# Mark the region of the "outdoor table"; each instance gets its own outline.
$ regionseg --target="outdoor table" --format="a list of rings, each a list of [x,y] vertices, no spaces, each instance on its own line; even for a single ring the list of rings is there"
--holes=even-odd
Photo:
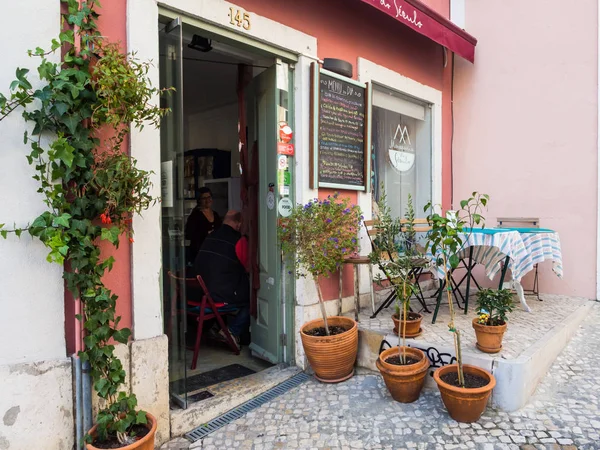
[[[465,314],[468,310],[468,299],[473,267],[478,263],[485,266],[486,274],[490,280],[502,269],[499,288],[502,288],[507,269],[511,268],[512,278],[512,285],[518,295],[523,308],[527,311],[531,311],[526,302],[521,282],[524,275],[533,269],[535,265],[549,259],[554,261],[553,269],[557,276],[562,277],[562,258],[558,233],[552,230],[536,228],[500,228],[470,229],[466,228],[462,236],[463,245],[457,255],[463,262],[467,259],[466,267],[467,273],[456,286],[457,289],[466,277]],[[432,323],[435,323],[443,289],[438,294],[438,300]],[[441,280],[444,276],[444,271],[442,267],[437,266],[435,272]],[[428,250],[428,257],[434,257]]]
[[[507,230],[516,231],[520,234],[529,258],[518,261],[515,267],[510,267],[513,274],[512,283],[525,310],[531,312],[530,308],[526,302],[523,288],[521,284],[521,280],[524,275],[533,269],[535,265],[547,260],[553,260],[553,272],[561,279],[563,275],[562,256],[559,236],[556,231],[550,229],[534,228],[502,228]]]
[[[467,260],[466,267],[467,271],[466,276],[465,315],[468,311],[468,303],[472,274],[472,270],[477,263],[484,264],[487,277],[492,280],[501,268],[502,272],[499,287],[501,288],[508,268],[513,268],[515,261],[520,261],[529,257],[521,237],[518,231],[501,228],[473,229],[465,228],[461,236],[463,244],[457,255],[462,261]],[[440,306],[443,289],[438,293],[438,298],[432,322],[435,323]],[[436,265],[435,272],[440,279],[444,279],[444,268]],[[428,256],[435,260],[439,254],[434,257],[428,248]],[[461,285],[465,277],[456,285],[456,290]],[[451,270],[449,261],[447,261],[447,270]],[[504,265],[500,264],[504,261]]]

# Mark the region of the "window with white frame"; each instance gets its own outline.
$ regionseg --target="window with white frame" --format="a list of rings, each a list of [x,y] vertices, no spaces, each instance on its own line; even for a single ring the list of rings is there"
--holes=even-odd
[[[381,184],[383,183],[387,196],[387,202],[394,217],[404,217],[409,195],[411,194],[417,217],[424,217],[423,206],[432,199],[432,114],[430,105],[379,86],[374,86],[373,93],[372,106],[372,190],[375,202],[379,200],[381,193]]]

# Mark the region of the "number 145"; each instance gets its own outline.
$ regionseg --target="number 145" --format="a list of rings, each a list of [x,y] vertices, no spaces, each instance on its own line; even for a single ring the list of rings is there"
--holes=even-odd
[[[230,19],[230,24],[235,25],[242,28],[249,31],[251,27],[250,16],[247,12],[242,12],[241,10],[232,8],[230,6],[228,16]]]

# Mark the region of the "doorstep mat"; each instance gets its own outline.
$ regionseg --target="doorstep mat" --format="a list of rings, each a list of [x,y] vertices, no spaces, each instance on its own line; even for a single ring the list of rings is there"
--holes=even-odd
[[[233,364],[224,367],[188,377],[186,386],[183,380],[178,380],[170,383],[171,385],[171,392],[176,392],[181,395],[186,393],[183,391],[192,392],[223,382],[247,376],[257,372],[239,364]]]

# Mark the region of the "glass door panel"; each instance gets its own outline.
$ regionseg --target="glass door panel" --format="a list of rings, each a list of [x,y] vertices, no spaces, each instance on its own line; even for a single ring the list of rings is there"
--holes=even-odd
[[[161,197],[162,213],[161,217],[163,258],[163,299],[165,331],[169,339],[169,371],[171,400],[182,408],[187,407],[187,376],[186,339],[187,326],[185,294],[185,252],[184,229],[185,220],[184,205],[184,167],[182,69],[182,33],[181,20],[177,18],[167,23],[159,23],[160,88],[175,88],[172,92],[164,94],[161,100],[161,105],[170,109],[170,113],[165,116],[161,123]]]

